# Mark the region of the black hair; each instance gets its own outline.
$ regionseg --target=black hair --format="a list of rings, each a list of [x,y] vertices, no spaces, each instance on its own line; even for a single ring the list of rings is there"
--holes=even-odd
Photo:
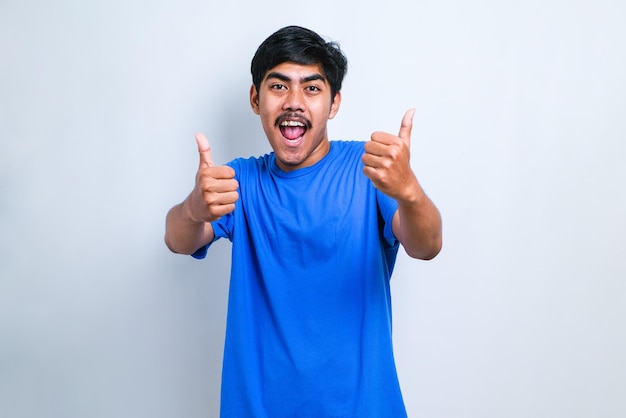
[[[347,71],[347,59],[336,42],[326,41],[318,34],[308,29],[297,26],[287,26],[270,35],[258,48],[251,62],[251,71],[253,83],[258,91],[263,78],[269,70],[285,62],[291,62],[303,65],[311,65],[320,64],[331,89],[331,97],[334,101],[335,94],[340,91],[343,79]]]

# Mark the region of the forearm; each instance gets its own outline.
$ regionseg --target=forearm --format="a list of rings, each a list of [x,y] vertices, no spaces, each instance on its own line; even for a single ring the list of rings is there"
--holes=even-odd
[[[433,203],[424,192],[418,184],[414,192],[407,198],[397,200],[398,204],[398,210],[393,219],[393,228],[394,232],[409,256],[420,259],[426,260],[434,258],[439,252],[442,246],[442,225],[440,213]]]
[[[188,204],[187,200],[175,206],[168,212],[166,219],[166,224],[165,243],[172,252],[183,254],[192,254],[197,250],[213,240],[214,234],[211,224],[207,222],[197,222],[192,220],[188,214],[186,206]]]

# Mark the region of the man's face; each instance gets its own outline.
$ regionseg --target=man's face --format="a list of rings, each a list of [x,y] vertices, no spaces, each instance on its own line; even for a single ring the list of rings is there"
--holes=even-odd
[[[259,91],[252,85],[250,93],[250,100],[254,112],[260,115],[263,128],[274,152],[278,166],[283,170],[288,171],[313,165],[324,157],[330,149],[327,133],[327,121],[335,116],[339,108],[341,97],[339,92],[332,99],[330,87],[320,65],[304,65],[286,62],[269,70],[260,84]]]

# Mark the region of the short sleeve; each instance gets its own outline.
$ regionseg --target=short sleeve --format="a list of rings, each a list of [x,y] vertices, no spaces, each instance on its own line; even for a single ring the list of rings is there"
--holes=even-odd
[[[216,241],[221,238],[227,238],[232,241],[231,236],[232,227],[233,221],[233,213],[230,213],[211,223],[214,232],[214,236],[213,240],[204,246],[200,248],[195,252],[190,255],[194,258],[199,259],[203,259],[206,257],[209,247]]]
[[[385,240],[390,247],[396,247],[400,244],[393,232],[392,221],[398,207],[396,201],[378,190],[376,190],[377,203],[380,214],[384,223],[383,234]]]

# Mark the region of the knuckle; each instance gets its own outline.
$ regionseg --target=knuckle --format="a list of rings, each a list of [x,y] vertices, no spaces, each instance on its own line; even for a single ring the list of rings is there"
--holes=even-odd
[[[392,158],[388,158],[382,159],[380,163],[381,167],[380,171],[382,176],[387,176],[388,174],[388,170],[391,170],[393,166],[394,162],[393,156]]]
[[[209,191],[204,193],[204,200],[207,207],[211,207],[216,205],[219,204],[219,196],[217,193]]]
[[[212,183],[211,179],[203,179],[200,186],[202,191],[206,194],[208,193],[212,193]]]
[[[372,133],[370,138],[374,141],[380,140],[381,136],[385,133],[378,131],[376,131]]]
[[[215,203],[214,199],[211,193],[205,193],[204,196],[204,202],[206,206],[209,210],[210,211],[212,207]]]

